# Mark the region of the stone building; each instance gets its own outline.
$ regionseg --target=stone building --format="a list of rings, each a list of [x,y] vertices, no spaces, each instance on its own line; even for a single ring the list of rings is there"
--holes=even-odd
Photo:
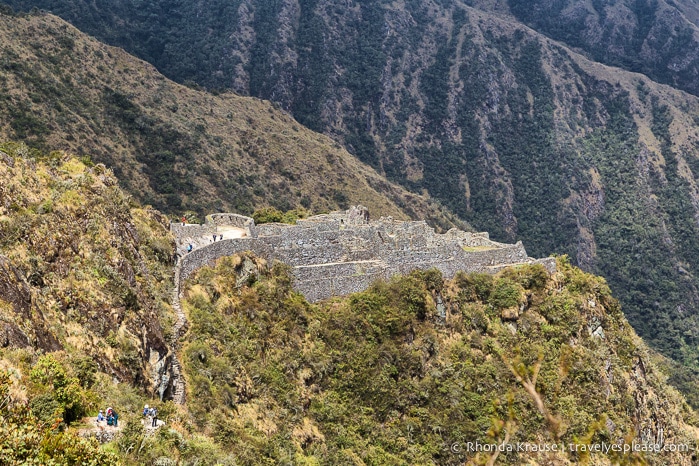
[[[495,273],[505,267],[521,264],[541,263],[550,273],[556,269],[554,258],[538,259],[529,258],[521,242],[514,244],[505,244],[491,241],[487,233],[472,233],[453,229],[439,235],[423,221],[396,221],[389,217],[383,217],[376,221],[370,221],[367,208],[355,206],[346,211],[320,215],[301,220],[294,225],[272,223],[257,225],[251,218],[235,214],[217,214],[208,216],[205,225],[172,224],[171,228],[178,241],[180,279],[184,280],[200,267],[214,262],[218,258],[246,251],[250,251],[270,262],[277,260],[291,265],[295,279],[294,285],[311,303],[330,297],[364,290],[378,278],[387,279],[396,274],[404,274],[416,269],[438,268],[446,278],[452,278],[457,271]],[[190,253],[185,252],[188,244],[192,244],[194,248]]]

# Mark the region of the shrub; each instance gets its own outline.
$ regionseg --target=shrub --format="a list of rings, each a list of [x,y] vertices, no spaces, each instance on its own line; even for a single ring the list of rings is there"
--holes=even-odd
[[[500,277],[495,282],[492,292],[488,301],[495,309],[500,310],[519,306],[523,295],[523,289],[519,284],[507,277]]]
[[[308,212],[304,209],[294,209],[283,212],[273,207],[266,207],[254,211],[252,217],[256,224],[271,223],[280,223],[295,224],[298,219],[306,218],[308,216]]]
[[[526,265],[515,267],[511,267],[502,272],[502,276],[510,279],[520,284],[524,289],[531,290],[540,290],[544,288],[549,278],[548,273],[542,264],[534,264],[532,265]]]
[[[416,271],[411,274],[421,279],[429,291],[437,292],[441,292],[444,286],[444,279],[442,274],[437,268],[433,268],[423,271]]]
[[[472,273],[474,274],[467,274],[463,272],[459,272],[455,278],[455,283],[461,290],[460,296],[469,301],[474,301],[479,300],[483,302],[487,301],[490,295],[493,285],[494,277],[488,274]]]
[[[68,424],[78,419],[86,414],[86,398],[78,379],[69,375],[65,367],[50,353],[40,357],[30,374],[31,381],[37,384],[39,394],[35,398],[36,406],[44,420],[49,415],[49,411],[53,409],[53,415],[59,417]]]

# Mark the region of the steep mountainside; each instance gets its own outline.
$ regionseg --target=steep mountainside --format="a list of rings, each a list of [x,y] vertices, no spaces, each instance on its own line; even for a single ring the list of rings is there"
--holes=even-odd
[[[13,464],[28,462],[71,464],[293,464],[497,464],[535,463],[550,464],[592,460],[594,464],[690,464],[697,437],[693,412],[657,368],[652,354],[630,328],[604,280],[575,269],[562,257],[551,277],[540,264],[504,270],[496,276],[459,274],[446,282],[435,269],[375,283],[368,291],[311,305],[293,290],[289,267],[279,263],[269,266],[248,253],[221,259],[215,267],[204,267],[184,283],[182,305],[190,323],[178,355],[186,376],[187,404],[181,407],[157,399],[167,395],[168,341],[174,317],[170,303],[174,244],[164,216],[123,194],[110,170],[61,152],[43,154],[22,144],[1,144],[0,149],[0,397],[0,458]],[[108,405],[120,411],[122,427],[112,442],[102,446],[77,436],[77,432],[96,428],[80,421]],[[469,452],[468,442],[566,446],[559,451]],[[155,404],[166,427],[150,433],[142,426],[140,410],[145,403]],[[580,450],[598,442],[637,448],[631,452],[590,453]]]
[[[170,312],[152,312],[152,306],[168,308],[163,299],[169,283],[161,274],[171,271],[161,255],[172,244],[156,213],[128,203],[102,165],[91,167],[59,152],[46,157],[15,145],[4,145],[3,162],[13,173],[2,172],[2,253],[7,254],[0,277],[0,306],[5,330],[15,324],[25,337],[3,342],[0,351],[0,451],[4,461],[102,465],[241,464],[571,464],[692,464],[697,437],[693,412],[656,367],[654,357],[630,328],[604,280],[575,269],[562,257],[552,277],[539,265],[502,270],[497,276],[460,274],[446,282],[435,269],[376,283],[364,292],[311,305],[293,290],[288,267],[280,263],[269,266],[249,253],[223,258],[213,267],[202,268],[184,284],[182,303],[190,324],[179,353],[187,381],[187,405],[177,406],[150,397],[104,373],[120,366],[132,371],[143,362],[154,329],[167,322]],[[120,410],[122,427],[110,443],[103,445],[77,437],[76,432],[101,431],[79,421],[107,405]],[[157,406],[163,426],[154,431],[144,428],[140,408],[146,403]],[[35,336],[48,327],[57,346],[49,347]],[[18,242],[17,231],[36,231],[35,236]],[[493,452],[492,444],[510,445],[504,452]],[[128,269],[132,266],[136,285],[130,284]],[[593,451],[597,444],[614,450]],[[488,445],[474,452],[473,444]]]
[[[571,46],[582,50],[594,60],[644,74],[659,82],[672,85],[699,96],[699,4],[689,0],[619,0],[615,1],[595,0],[590,1],[568,0],[508,0],[511,11],[520,20],[531,27]]]
[[[199,431],[214,437],[221,450],[220,463],[245,464],[480,464],[691,464],[693,452],[671,452],[669,445],[694,444],[696,433],[686,423],[693,416],[673,389],[668,388],[645,348],[626,321],[603,279],[583,273],[561,260],[558,273],[550,278],[540,265],[506,270],[497,276],[460,274],[453,281],[444,281],[438,271],[415,272],[342,299],[311,306],[290,289],[289,271],[279,264],[267,269],[258,259],[245,255],[221,259],[215,268],[202,269],[186,284],[184,306],[192,323],[181,356],[187,375],[190,418]],[[571,451],[569,444],[656,444],[662,438],[665,452],[593,454]],[[554,443],[566,445],[562,452],[469,452],[467,442],[543,445]],[[154,459],[146,450],[131,457],[145,464]],[[176,452],[177,440],[168,439]]]
[[[95,33],[133,49],[179,80],[192,79],[212,88],[225,87],[278,102],[305,125],[333,136],[355,155],[413,191],[426,192],[479,229],[490,231],[494,238],[509,241],[522,238],[533,256],[567,252],[581,267],[604,274],[618,294],[633,325],[657,348],[690,366],[699,367],[699,226],[697,131],[699,104],[694,96],[657,84],[644,76],[596,64],[512,20],[510,9],[521,15],[514,2],[490,1],[473,2],[477,9],[460,3],[372,0],[340,5],[326,0],[202,2],[168,1],[141,3],[118,1],[98,7],[92,2],[31,3],[55,10]],[[657,14],[657,22],[647,25],[625,49],[649,52],[670,16]],[[643,10],[654,2],[633,2],[628,24],[648,16]],[[623,16],[625,1],[606,5],[609,20]],[[689,3],[682,8],[688,25],[696,18]],[[599,43],[613,44],[620,32]],[[678,44],[672,35],[659,44]],[[682,50],[692,54],[699,48],[682,46]],[[662,12],[673,6],[657,2]],[[677,58],[657,58],[671,65]],[[548,18],[534,3],[539,18]],[[679,60],[691,66],[692,57]],[[634,58],[645,63],[645,54]]]
[[[398,218],[425,217],[446,228],[452,224],[437,207],[420,196],[387,182],[372,169],[361,163],[328,138],[309,131],[270,103],[229,94],[216,96],[175,84],[162,76],[149,65],[123,52],[96,42],[56,17],[41,15],[20,18],[0,15],[0,116],[0,137],[23,141],[47,150],[59,148],[90,156],[112,168],[128,191],[142,202],[172,213],[192,210],[200,214],[215,211],[234,211],[250,213],[257,207],[270,204],[283,210],[302,206],[316,212],[346,207],[353,202],[365,205],[378,215],[393,215]]]
[[[153,2],[118,0],[104,4],[81,0],[3,0],[7,4],[23,12],[36,7],[48,10],[68,20],[80,28],[110,43],[121,46],[154,64],[166,74],[180,81],[190,79],[213,88],[237,88],[251,77],[240,76],[246,67],[260,68],[265,63],[250,63],[264,56],[271,59],[276,52],[281,65],[294,66],[297,59],[303,59],[305,47],[317,48],[320,38],[328,38],[324,27],[345,26],[346,21],[378,37],[389,34],[391,18],[385,13],[398,10],[407,11],[409,19],[439,26],[434,20],[455,7],[468,6],[517,21],[583,52],[596,61],[645,74],[656,81],[671,85],[697,95],[699,91],[699,5],[691,0],[482,0],[412,2],[369,1],[341,6],[319,0],[306,0],[263,2],[252,0],[189,2],[178,0],[164,0]],[[331,43],[328,52],[332,57],[334,48],[343,44]],[[282,54],[289,45],[294,49],[292,54]],[[371,50],[370,38],[365,44]]]
[[[170,352],[166,342],[174,320],[174,313],[169,303],[171,289],[174,240],[167,230],[167,219],[157,211],[132,206],[132,200],[118,188],[116,178],[102,165],[88,167],[75,158],[60,152],[42,155],[22,145],[0,144],[0,347],[21,348],[47,352],[65,350],[75,358],[87,358],[100,372],[108,374],[116,380],[128,382],[152,393],[168,393],[167,380]]]

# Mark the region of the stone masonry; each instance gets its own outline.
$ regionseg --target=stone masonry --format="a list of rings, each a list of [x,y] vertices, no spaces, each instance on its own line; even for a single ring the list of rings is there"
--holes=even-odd
[[[370,221],[367,209],[357,205],[346,211],[320,215],[297,221],[297,225],[273,224],[255,225],[253,219],[235,214],[217,214],[208,216],[205,225],[192,225],[172,224],[171,228],[178,241],[180,279],[184,280],[200,267],[213,264],[218,258],[246,251],[250,251],[270,262],[277,260],[291,265],[295,279],[294,286],[312,303],[333,296],[362,291],[377,279],[387,279],[396,274],[404,274],[416,269],[438,268],[446,278],[452,278],[458,271],[494,273],[509,265],[540,263],[550,272],[556,271],[554,258],[538,259],[529,258],[521,242],[514,244],[505,244],[491,241],[487,233],[471,233],[454,229],[439,235],[423,221],[396,221],[389,217],[383,217],[376,221]],[[212,242],[212,235],[218,232],[238,230],[238,237]],[[194,248],[190,253],[185,252],[188,244],[192,244]]]

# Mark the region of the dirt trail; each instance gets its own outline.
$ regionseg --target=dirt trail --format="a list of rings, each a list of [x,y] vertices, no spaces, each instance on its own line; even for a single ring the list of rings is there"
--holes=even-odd
[[[77,428],[78,435],[85,438],[95,438],[100,443],[112,442],[123,429],[124,421],[120,421],[117,427],[107,425],[106,421],[97,422],[95,416],[83,418],[81,422],[82,427]],[[153,427],[151,418],[147,417],[140,420],[144,428],[146,436],[153,434],[157,430],[165,425],[165,421],[157,419],[157,426]]]
[[[217,234],[223,235],[223,239],[232,239],[241,238],[247,236],[246,230],[242,228],[233,227],[225,226],[218,226],[217,229]]]

